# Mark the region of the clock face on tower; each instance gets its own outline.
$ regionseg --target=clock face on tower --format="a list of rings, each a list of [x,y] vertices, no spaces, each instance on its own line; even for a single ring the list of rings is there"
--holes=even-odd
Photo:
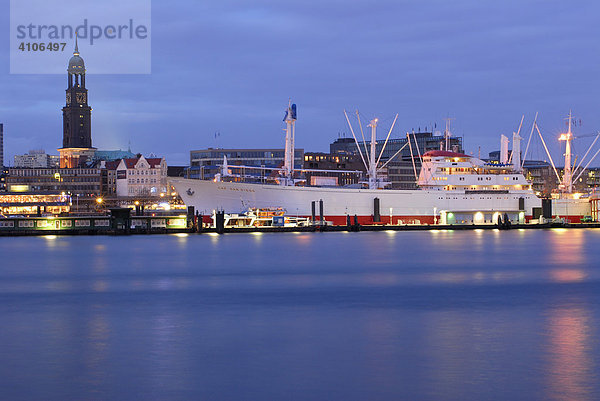
[[[66,102],[67,104],[71,104],[71,94],[69,91],[66,95]]]
[[[86,101],[86,94],[84,93],[77,93],[76,96],[76,100],[78,104],[84,104]]]

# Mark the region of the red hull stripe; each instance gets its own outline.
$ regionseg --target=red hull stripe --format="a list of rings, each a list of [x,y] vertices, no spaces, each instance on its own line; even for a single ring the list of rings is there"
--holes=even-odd
[[[391,220],[391,224],[397,225],[408,224],[434,224],[434,216],[398,216],[394,215]],[[373,216],[357,216],[358,223],[362,225],[385,224],[390,224],[390,220],[390,216],[381,216],[380,222],[373,222]],[[323,220],[330,222],[334,225],[347,225],[347,219],[346,215],[338,216],[325,215]],[[203,215],[203,223],[212,223],[212,218],[208,215]],[[573,216],[568,218],[573,222],[579,222],[580,216]],[[351,224],[354,224],[354,216],[350,216],[350,220]],[[532,216],[526,216],[524,220],[528,221],[532,219]],[[438,224],[440,220],[438,216],[437,220]],[[300,217],[311,217],[309,216],[297,216]],[[288,217],[297,217],[295,216],[289,215]],[[318,215],[316,220],[319,220]]]

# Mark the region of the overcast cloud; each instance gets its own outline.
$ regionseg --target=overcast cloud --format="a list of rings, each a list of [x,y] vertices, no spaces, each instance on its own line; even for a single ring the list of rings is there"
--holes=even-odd
[[[127,148],[129,140],[134,151],[164,155],[170,164],[187,164],[190,149],[210,147],[283,147],[282,117],[289,97],[298,105],[297,146],[312,151],[328,151],[328,144],[347,131],[342,110],[358,108],[366,118],[377,116],[383,121],[380,136],[384,136],[396,112],[400,116],[393,136],[437,123],[439,129],[447,115],[455,118],[453,131],[464,138],[466,151],[485,154],[499,147],[499,136],[516,130],[522,114],[526,114],[525,138],[536,111],[540,112],[539,123],[558,157],[560,151],[555,136],[564,126],[563,119],[571,108],[584,125],[578,131],[585,135],[600,130],[598,107],[600,52],[600,6],[597,2],[533,1],[293,1],[214,1],[180,0],[152,2],[152,75],[94,75],[94,66],[87,64],[89,100],[93,110],[92,132],[94,145],[102,149]],[[39,148],[55,153],[62,142],[62,114],[67,75],[9,75],[8,36],[0,41],[0,122],[5,123],[5,153],[9,162],[13,155]],[[8,0],[1,0],[1,27],[8,27]],[[83,59],[92,48],[83,45],[79,47]],[[575,147],[583,153],[585,140]],[[216,143],[214,132],[221,132]]]

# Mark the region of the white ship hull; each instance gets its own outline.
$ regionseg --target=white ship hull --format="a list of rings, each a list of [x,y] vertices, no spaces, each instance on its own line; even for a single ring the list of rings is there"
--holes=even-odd
[[[498,215],[507,213],[512,221],[524,222],[532,217],[534,208],[541,208],[541,201],[531,190],[491,191],[437,190],[388,190],[282,186],[229,182],[218,182],[177,178],[172,178],[171,182],[187,206],[193,206],[197,212],[208,217],[216,210],[223,210],[228,213],[242,213],[250,208],[283,207],[290,216],[310,217],[312,213],[312,202],[317,202],[315,215],[319,216],[319,201],[323,200],[323,212],[325,220],[338,224],[346,224],[347,216],[357,217],[360,224],[369,224],[374,222],[374,199],[379,198],[381,223],[406,224],[414,223],[429,224],[441,223],[486,224],[496,224]],[[524,209],[520,211],[520,197],[524,201]]]

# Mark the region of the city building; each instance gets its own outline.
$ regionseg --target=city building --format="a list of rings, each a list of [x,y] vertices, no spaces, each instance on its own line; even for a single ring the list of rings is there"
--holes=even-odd
[[[387,179],[393,189],[413,189],[417,187],[416,182],[421,168],[420,157],[426,151],[444,149],[446,145],[446,136],[439,132],[417,132],[410,134],[410,145],[406,137],[393,139],[389,139],[386,144],[384,139],[378,140],[376,144],[376,155],[381,155],[380,164],[386,163],[393,157],[387,166]],[[356,143],[353,138],[337,138],[330,146],[330,154],[356,155],[360,158],[360,154]],[[463,137],[451,136],[448,139],[448,149],[458,153],[463,153]],[[366,152],[370,152],[370,141],[358,142],[363,156],[366,157]],[[385,143],[385,149],[381,152]]]
[[[121,161],[122,160],[112,160],[110,161],[100,161],[99,165],[101,169],[101,177],[102,187],[104,190],[102,195],[106,197],[117,197],[117,169]]]
[[[421,164],[420,160],[416,158],[414,167],[412,161],[398,160],[394,160],[388,163],[387,167],[388,173],[388,180],[391,184],[391,189],[417,189],[417,177],[420,172]]]
[[[269,176],[273,170],[280,168],[284,164],[285,149],[221,149],[209,148],[201,150],[192,150],[190,153],[190,167],[189,174],[190,178],[201,179],[213,179],[216,174],[219,173],[225,157],[232,174],[238,174],[253,175],[259,177]],[[294,156],[294,166],[299,169],[302,168],[304,160],[304,150],[296,148]],[[243,169],[235,168],[236,165],[241,166],[245,166],[258,167],[255,169],[249,168]]]
[[[356,146],[354,139],[345,137],[340,137],[330,144],[330,154],[348,154],[352,155],[355,154]]]
[[[116,194],[120,197],[157,197],[163,195],[167,192],[167,165],[164,158],[147,158],[140,155],[136,158],[122,159],[116,168]]]
[[[1,169],[4,165],[4,156],[3,137],[3,123],[0,123],[0,167]]]
[[[2,192],[6,191],[6,178],[8,174],[8,168],[4,167],[0,167],[0,192]]]
[[[131,149],[125,150],[117,149],[119,150],[96,150],[93,156],[93,161],[117,161],[123,159],[131,158],[135,158],[137,156],[129,150]]]
[[[187,177],[188,170],[189,172],[188,166],[168,166],[167,169],[167,176],[170,177]]]
[[[6,179],[7,191],[12,192],[62,193],[63,192],[76,196],[81,196],[94,197],[102,194],[103,190],[101,183],[101,168],[22,168],[12,167],[8,169],[8,175]]]
[[[84,210],[94,208],[98,197],[108,197],[118,201],[118,197],[152,197],[165,195],[167,188],[167,167],[164,158],[146,158],[140,155],[136,156],[129,150],[97,150],[92,147],[91,130],[91,109],[88,104],[84,61],[79,55],[77,42],[73,57],[69,60],[68,75],[68,87],[66,91],[66,105],[62,108],[63,120],[63,146],[59,150],[60,156],[49,155],[42,151],[31,151],[26,155],[15,156],[15,166],[7,169],[6,190],[11,194],[19,197],[23,194],[45,195],[64,194],[72,198],[78,211],[83,204]]]
[[[92,160],[96,149],[92,147],[91,126],[91,108],[88,103],[88,91],[86,87],[86,73],[84,61],[80,56],[76,39],[75,49],[68,65],[68,87],[66,90],[66,105],[62,108],[63,116],[63,143],[62,148],[58,149],[60,153],[60,168],[69,168],[84,167],[88,161]]]
[[[60,156],[58,155],[48,155],[49,159],[48,160],[48,167],[51,168],[59,168],[60,166]]]
[[[545,196],[550,196],[551,192],[558,188],[559,182],[553,169],[550,163],[543,161],[526,161],[523,167],[523,173],[528,180],[528,181],[532,183],[532,188],[538,195]]]
[[[403,150],[396,158],[407,160],[411,160],[411,146],[413,156],[417,157],[430,150],[439,150],[445,148],[446,137],[440,132],[418,132],[410,134],[411,142],[410,146],[406,146]],[[385,144],[385,149],[381,157],[382,161],[386,161],[397,153],[403,146],[407,144],[407,137],[391,138],[385,143],[384,139],[378,139],[376,143],[376,154],[379,155],[384,145]],[[359,154],[357,145],[353,138],[339,138],[330,145],[330,153]],[[463,151],[463,137],[453,136],[448,138],[449,144],[448,149],[452,151],[462,153]],[[370,150],[370,140],[363,142],[358,142],[363,155]]]
[[[14,194],[0,194],[0,215],[6,217],[13,215],[40,215],[57,214],[69,212],[71,208],[71,199],[69,195],[65,194],[44,194],[46,195],[23,193],[16,193]]]
[[[68,87],[66,91],[66,105],[62,108],[63,118],[63,147],[59,149],[60,155],[59,160],[60,168],[54,165],[56,158],[45,154],[45,152],[31,152],[23,157],[15,157],[15,167],[9,168],[6,183],[7,191],[16,193],[31,192],[50,194],[68,194],[76,197],[79,202],[79,197],[97,197],[103,193],[101,168],[91,163],[95,150],[92,146],[91,139],[91,109],[87,102],[87,93],[85,78],[85,68],[83,60],[79,55],[78,47],[76,43],[73,55],[69,62],[68,71]]]
[[[342,186],[358,184],[364,178],[365,167],[358,155],[339,153],[335,154],[315,152],[306,152],[304,155],[304,174],[307,184],[313,186],[317,185],[338,186]]]
[[[59,157],[57,156],[47,154],[44,150],[30,150],[27,154],[14,156],[14,167],[21,168],[51,168],[58,167],[57,162],[59,161]]]

